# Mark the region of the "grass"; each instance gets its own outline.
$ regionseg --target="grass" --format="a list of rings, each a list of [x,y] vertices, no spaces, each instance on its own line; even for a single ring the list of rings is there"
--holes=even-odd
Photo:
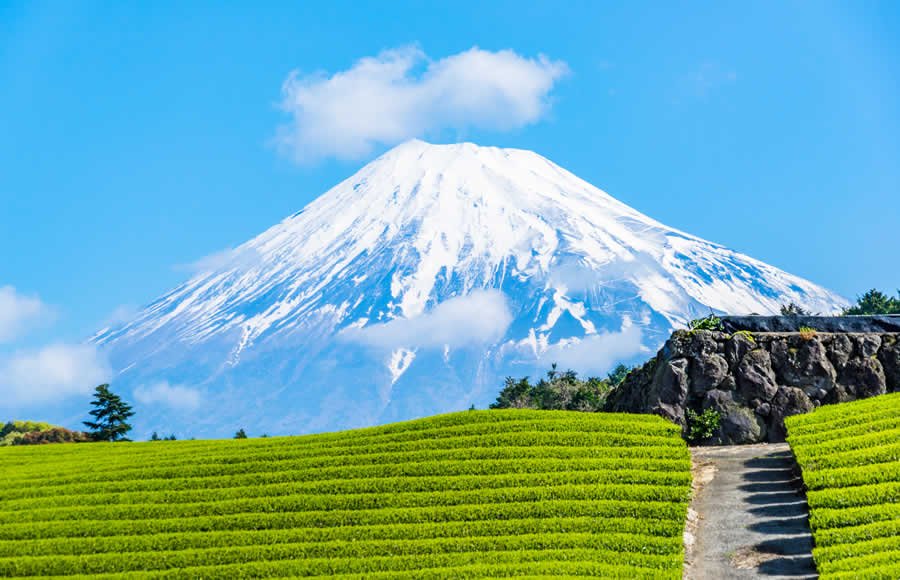
[[[806,341],[814,339],[817,335],[817,330],[814,328],[806,326],[801,326],[799,329],[799,334],[801,338]]]
[[[681,578],[683,560],[682,538],[690,486],[690,456],[677,427],[655,416],[514,410],[463,412],[374,428],[310,436],[240,440],[66,445],[0,448],[0,577],[83,576],[143,578],[223,578],[339,575],[372,578],[465,578],[557,575],[644,578]]]
[[[811,527],[816,545],[813,555],[822,578],[900,578],[900,393],[820,408],[810,414],[786,418],[788,441],[801,467],[808,494]]]

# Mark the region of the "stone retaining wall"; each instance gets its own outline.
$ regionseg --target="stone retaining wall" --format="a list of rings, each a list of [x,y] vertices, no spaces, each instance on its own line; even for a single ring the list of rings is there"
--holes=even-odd
[[[702,331],[676,331],[654,359],[632,372],[607,400],[607,411],[659,414],[687,428],[685,420],[686,408],[701,413],[707,408],[720,412],[721,422],[718,431],[703,444],[735,444],[785,441],[784,417],[794,414],[808,412],[820,405],[848,401],[900,390],[900,333],[812,333],[782,332],[760,333],[744,331],[733,333]]]

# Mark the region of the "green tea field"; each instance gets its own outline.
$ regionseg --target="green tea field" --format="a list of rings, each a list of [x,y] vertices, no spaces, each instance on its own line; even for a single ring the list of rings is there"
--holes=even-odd
[[[807,487],[811,527],[816,545],[813,555],[822,578],[900,578],[900,394],[891,394],[864,400],[819,408],[811,414],[787,418],[788,440],[802,470],[803,480]]]
[[[233,440],[0,447],[0,577],[232,578],[318,576],[440,578],[542,576],[681,578],[683,558],[682,536],[690,493],[690,456],[677,427],[656,416],[507,410],[465,412],[353,431],[310,436]],[[879,434],[821,441],[812,423],[793,423],[813,445],[800,445],[802,457],[818,456],[816,446],[850,443],[841,457],[860,458],[860,466],[892,454],[892,476],[870,468],[835,469],[844,479],[824,479],[811,497],[835,493],[834,480],[845,485],[872,484],[871,489],[898,492],[898,443],[887,444],[899,424],[897,415],[884,415],[879,424],[896,426]],[[821,534],[860,522],[846,514],[873,509],[866,521],[883,546],[861,560],[876,566],[883,549],[899,549],[891,536],[900,526],[895,509],[856,507],[838,510],[832,505],[816,514]],[[866,487],[852,504],[868,506]],[[856,409],[880,410],[884,406],[864,404]],[[823,512],[841,520],[833,525]]]

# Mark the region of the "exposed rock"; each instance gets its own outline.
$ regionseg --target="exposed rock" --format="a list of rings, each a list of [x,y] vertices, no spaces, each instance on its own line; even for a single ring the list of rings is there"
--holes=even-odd
[[[808,394],[820,390],[827,392],[834,388],[837,376],[837,372],[828,357],[826,349],[822,341],[817,337],[805,340],[798,335],[790,340],[779,341],[777,349],[773,349],[773,355],[779,384],[803,388]]]
[[[676,331],[656,357],[641,368],[633,371],[607,400],[607,411],[657,413],[677,423],[688,433],[685,410],[691,409],[698,414],[710,408],[720,413],[720,427],[707,443],[722,444],[784,441],[784,417],[808,412],[820,405],[852,400],[900,390],[900,333],[830,334],[819,331],[813,336],[804,338],[798,333],[727,333],[703,331]]]
[[[737,388],[736,380],[733,375],[730,374],[725,377],[719,385],[719,389],[728,391],[733,390]]]
[[[659,375],[659,391],[658,396],[661,410],[665,411],[664,416],[680,424],[684,424],[684,413],[683,408],[687,395],[689,382],[687,370],[688,366],[688,360],[683,358],[665,362],[661,367]]]
[[[879,358],[885,374],[886,384],[896,385],[900,384],[900,339],[894,338],[889,336],[882,342],[882,347],[879,353]]]
[[[756,348],[756,342],[751,335],[736,333],[725,343],[725,356],[730,369],[734,370],[747,353]]]
[[[755,398],[770,400],[777,392],[776,378],[771,365],[771,356],[767,351],[760,349],[751,350],[741,361],[736,371],[736,381],[740,391],[746,401]]]
[[[732,393],[718,390],[712,390],[706,393],[703,403],[703,408],[716,410],[720,415],[720,426],[710,443],[722,445],[753,443],[764,439],[766,428],[764,420],[756,415],[753,411],[736,402]]]
[[[712,409],[721,413],[725,411],[729,405],[734,404],[734,398],[732,393],[713,389],[705,394],[703,402],[703,410]]]
[[[779,387],[777,394],[772,403],[770,441],[783,441],[786,435],[786,431],[784,427],[784,418],[791,415],[805,413],[812,411],[815,407],[810,399],[803,390],[795,387]]]
[[[831,338],[828,350],[828,355],[833,365],[838,372],[842,370],[846,365],[853,353],[853,343],[849,335],[845,334],[834,334]]]
[[[690,370],[690,384],[693,392],[702,394],[711,389],[717,388],[729,374],[729,366],[724,357],[714,352],[703,356],[696,356],[691,359]]]
[[[878,335],[857,335],[853,337],[855,344],[854,354],[861,358],[869,358],[875,356],[881,347],[882,341],[881,337]]]
[[[886,377],[880,361],[873,355],[868,357],[850,360],[841,374],[840,381],[845,387],[846,392],[851,395],[851,399],[864,398],[887,393]]]
[[[718,436],[719,444],[728,445],[753,443],[766,440],[766,424],[764,419],[745,407],[735,404],[722,417]]]

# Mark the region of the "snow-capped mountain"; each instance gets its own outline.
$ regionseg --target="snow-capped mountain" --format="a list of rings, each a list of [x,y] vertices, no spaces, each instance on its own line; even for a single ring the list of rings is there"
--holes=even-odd
[[[290,217],[218,259],[205,270],[146,307],[132,322],[100,331],[92,340],[109,354],[118,388],[145,390],[159,384],[200,392],[205,413],[191,429],[193,436],[226,435],[241,426],[257,433],[298,433],[360,426],[488,404],[495,396],[505,375],[537,374],[554,360],[583,373],[604,373],[615,361],[638,361],[658,346],[672,329],[708,312],[771,313],[788,300],[825,313],[846,304],[840,296],[761,262],[667,226],[636,211],[535,153],[465,144],[435,145],[413,140],[391,150]],[[142,408],[140,427],[165,430],[173,411],[160,403]]]

